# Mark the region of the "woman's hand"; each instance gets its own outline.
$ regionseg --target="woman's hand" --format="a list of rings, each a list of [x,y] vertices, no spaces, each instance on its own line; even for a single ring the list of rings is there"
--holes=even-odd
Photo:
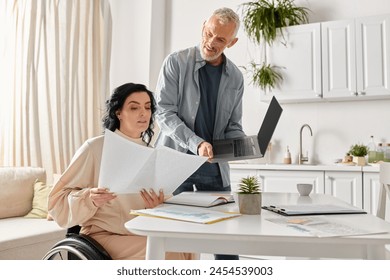
[[[100,207],[102,206],[109,201],[115,198],[116,198],[116,194],[109,191],[110,190],[106,188],[102,188],[98,187],[100,188],[91,188],[90,191],[90,197],[93,203],[96,207]]]
[[[164,201],[164,195],[163,190],[160,190],[158,196],[153,189],[152,189],[148,191],[144,189],[143,188],[140,192],[140,194],[144,201],[145,207],[146,208],[153,208],[160,204],[162,204]]]

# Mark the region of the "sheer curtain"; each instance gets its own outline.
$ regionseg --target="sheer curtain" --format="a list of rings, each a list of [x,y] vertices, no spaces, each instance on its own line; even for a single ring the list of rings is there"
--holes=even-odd
[[[63,172],[77,149],[86,139],[102,134],[101,119],[105,101],[109,94],[109,76],[111,37],[111,16],[108,0],[65,1],[55,0],[0,0],[0,166],[40,166],[47,170],[49,181],[51,174]]]

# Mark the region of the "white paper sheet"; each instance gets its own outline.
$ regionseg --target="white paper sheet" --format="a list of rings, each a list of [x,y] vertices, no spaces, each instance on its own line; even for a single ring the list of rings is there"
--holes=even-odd
[[[170,194],[207,160],[207,158],[199,156],[182,153],[167,147],[160,146],[156,148],[145,147],[132,142],[109,130],[105,131],[102,159],[99,178],[99,186],[108,188],[115,193],[138,193],[143,188],[148,189],[153,188],[157,193],[159,189],[164,189],[164,194]]]
[[[285,217],[272,218],[266,219],[269,221],[295,230],[305,234],[320,237],[350,236],[355,235],[366,235],[371,234],[384,233],[384,231],[373,228],[368,229],[364,229],[360,228],[355,225],[350,223],[346,220],[338,219],[334,216],[301,216],[289,217],[283,216]]]

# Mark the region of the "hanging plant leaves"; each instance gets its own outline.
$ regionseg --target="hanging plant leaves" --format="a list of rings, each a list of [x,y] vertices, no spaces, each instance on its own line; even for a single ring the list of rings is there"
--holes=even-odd
[[[256,62],[251,62],[249,66],[251,67],[248,70],[246,67],[242,67],[246,71],[251,74],[252,79],[251,83],[255,86],[259,87],[263,90],[270,89],[274,88],[277,84],[281,83],[283,79],[282,75],[278,72],[278,66],[263,63],[260,68],[260,65],[255,63]]]
[[[279,34],[284,38],[282,26],[284,27],[306,23],[308,23],[308,15],[309,9],[305,7],[298,7],[295,5],[293,0],[259,0],[241,4],[243,15],[243,22],[244,28],[249,38],[257,44],[268,44],[270,47]],[[251,62],[252,83],[264,90],[274,88],[277,84],[283,80],[281,74],[276,70],[277,66],[272,66],[266,63],[266,56],[264,62],[260,68],[258,64]]]
[[[262,40],[263,40],[271,46],[276,37],[278,29],[289,26],[306,23],[308,22],[308,13],[309,9],[305,7],[297,7],[292,0],[258,0],[258,1],[243,3],[241,6],[243,10],[243,22],[245,30],[248,35],[255,43],[260,44]]]

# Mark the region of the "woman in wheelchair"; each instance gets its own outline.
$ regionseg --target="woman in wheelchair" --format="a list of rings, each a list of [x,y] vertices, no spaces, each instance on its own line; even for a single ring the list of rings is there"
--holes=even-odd
[[[101,245],[108,253],[112,259],[126,259],[141,260],[145,258],[146,246],[146,237],[131,234],[124,226],[125,222],[133,218],[129,213],[131,209],[137,209],[152,208],[164,202],[164,193],[144,190],[137,194],[116,194],[103,187],[98,185],[100,162],[102,154],[104,135],[87,140],[76,152],[70,164],[55,185],[49,196],[49,212],[55,221],[61,226],[65,228],[81,225],[80,233],[90,236]],[[126,139],[145,146],[149,146],[153,135],[154,113],[156,109],[156,104],[152,93],[142,84],[127,83],[115,89],[110,99],[106,101],[106,111],[103,120],[103,127],[112,131]],[[166,259],[192,259],[193,255],[189,253],[166,253]]]

